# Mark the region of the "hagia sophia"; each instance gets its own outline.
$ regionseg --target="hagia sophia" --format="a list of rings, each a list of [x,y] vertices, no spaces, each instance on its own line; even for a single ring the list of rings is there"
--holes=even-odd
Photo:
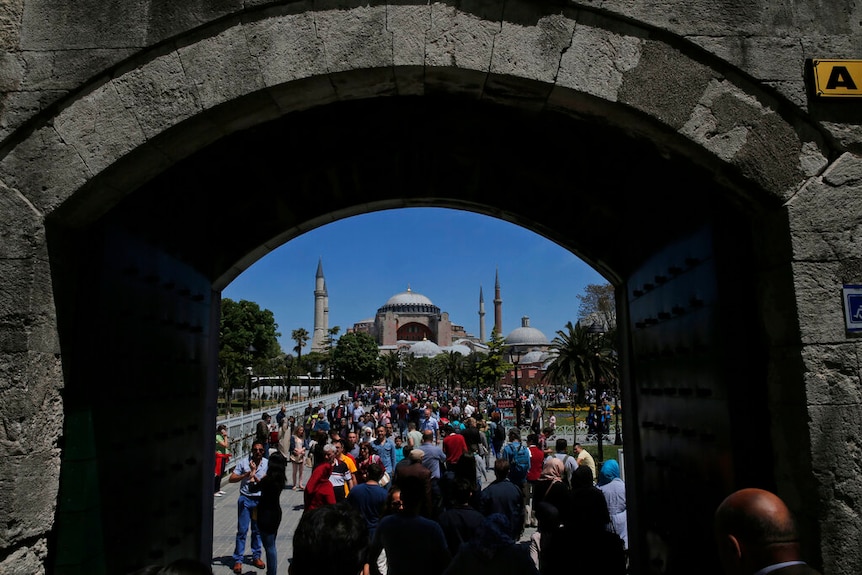
[[[382,353],[404,350],[416,357],[433,357],[448,352],[459,352],[466,356],[473,352],[488,352],[485,322],[484,294],[480,286],[478,304],[479,326],[478,337],[467,332],[464,326],[452,322],[447,311],[443,311],[426,296],[408,289],[393,295],[378,309],[373,317],[356,322],[347,332],[366,333],[373,337]],[[522,325],[505,336],[506,346],[516,346],[526,353],[521,363],[544,363],[548,358],[549,340],[541,331],[529,326],[529,318],[525,316],[521,321]],[[315,280],[314,301],[314,326],[311,345],[311,351],[324,351],[328,331],[329,301],[321,259],[318,264]],[[502,300],[498,271],[495,276],[493,332],[502,333]]]

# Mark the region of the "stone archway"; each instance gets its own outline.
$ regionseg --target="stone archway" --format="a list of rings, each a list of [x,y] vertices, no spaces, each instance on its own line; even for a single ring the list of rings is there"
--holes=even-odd
[[[268,250],[324,222],[370,210],[407,205],[437,205],[480,211],[523,224],[583,256],[615,282],[628,324],[629,393],[674,399],[628,414],[630,428],[642,428],[639,493],[668,493],[670,457],[695,451],[692,436],[714,445],[722,474],[709,493],[750,478],[794,492],[812,484],[811,473],[788,469],[789,446],[776,446],[777,473],[735,454],[729,415],[746,402],[729,384],[739,372],[723,372],[697,354],[731,349],[728,321],[765,315],[763,293],[731,286],[755,273],[760,290],[790,291],[786,202],[823,169],[831,155],[818,131],[799,114],[692,47],[612,18],[553,7],[520,6],[489,14],[436,6],[374,6],[308,10],[294,6],[224,22],[132,59],[109,78],[76,95],[17,140],[0,162],[13,230],[9,251],[23,255],[13,272],[28,299],[9,297],[10,306],[25,310],[27,345],[14,353],[25,369],[12,381],[37,381],[42,392],[28,410],[47,408],[64,425],[62,484],[51,565],[71,572],[84,563],[115,569],[193,552],[206,556],[207,459],[214,392],[215,311],[219,289]],[[756,355],[788,341],[754,329],[743,341],[742,366],[752,370],[757,400],[779,403],[789,396],[788,414],[807,417],[802,375],[792,376],[794,393],[774,399],[772,354]],[[674,423],[673,400],[706,394],[719,397],[714,430]],[[675,299],[712,311],[708,330],[694,338],[700,348],[684,350],[672,340],[697,334],[684,319],[661,337],[654,326],[673,325]],[[37,522],[18,519],[21,534],[9,548],[39,563],[41,552],[25,551],[31,538],[42,542],[59,480],[52,478]],[[134,472],[166,477],[165,491],[115,507]],[[142,511],[142,535],[110,547],[104,540],[131,513]],[[719,373],[700,387],[671,382],[684,365],[698,374]],[[52,435],[33,442],[37,454],[59,462]],[[21,501],[44,499],[45,488],[18,487],[14,495]],[[128,365],[138,366],[127,387],[108,387]],[[135,427],[158,409],[160,428],[152,432]],[[688,539],[664,538],[679,562]],[[664,535],[646,510],[635,523]],[[773,245],[758,244],[761,224],[779,240]],[[782,422],[758,422],[755,427],[773,437]],[[810,450],[807,427],[789,434]],[[707,500],[690,526],[703,528]],[[532,194],[500,193],[501,189],[538,190]],[[814,505],[794,502],[803,513],[814,513]],[[113,408],[134,401],[134,407],[119,415]],[[115,435],[118,416],[129,432]],[[64,385],[62,416],[57,400]]]

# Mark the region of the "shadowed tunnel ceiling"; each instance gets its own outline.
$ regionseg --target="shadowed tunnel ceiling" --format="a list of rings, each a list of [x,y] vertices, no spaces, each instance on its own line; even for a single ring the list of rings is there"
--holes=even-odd
[[[372,101],[341,103],[287,116],[226,137],[168,169],[122,201],[115,213],[132,230],[190,263],[221,288],[261,255],[250,253],[264,243],[270,250],[311,228],[345,217],[379,209],[425,206],[461,208],[499,217],[527,227],[575,252],[610,278],[623,277],[665,242],[698,227],[729,195],[719,193],[713,174],[695,166],[691,159],[657,149],[653,142],[631,136],[612,126],[549,112],[530,114],[491,104],[427,98],[379,98]],[[633,230],[624,240],[620,231]]]

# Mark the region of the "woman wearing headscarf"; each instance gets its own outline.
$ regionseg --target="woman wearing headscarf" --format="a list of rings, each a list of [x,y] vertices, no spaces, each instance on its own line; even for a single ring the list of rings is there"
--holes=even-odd
[[[567,506],[569,495],[569,490],[562,478],[566,467],[563,461],[555,457],[548,457],[544,463],[542,468],[542,472],[533,489],[533,509],[537,508],[540,503],[546,502],[552,505],[562,512]]]
[[[598,477],[598,487],[602,492],[606,500],[610,517],[609,530],[620,536],[623,541],[626,550],[628,546],[626,500],[625,484],[620,477],[620,467],[616,460],[611,459],[604,462]]]

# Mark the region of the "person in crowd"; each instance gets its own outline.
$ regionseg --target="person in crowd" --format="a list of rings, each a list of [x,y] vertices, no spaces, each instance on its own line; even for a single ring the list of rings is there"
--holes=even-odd
[[[308,441],[305,435],[305,427],[299,424],[295,429],[288,442],[288,457],[291,464],[292,482],[292,489],[296,491],[303,489],[303,479],[306,457],[308,453]]]
[[[284,405],[282,405],[279,410],[276,416],[276,425],[278,428],[282,428],[283,423],[287,416],[287,407]]]
[[[480,512],[486,517],[495,513],[501,513],[509,518],[510,530],[510,537],[515,540],[519,539],[524,527],[525,508],[523,490],[508,479],[509,471],[509,460],[500,458],[496,460],[494,466],[495,480],[482,491],[480,499]]]
[[[571,569],[571,547],[573,541],[577,541],[580,548],[591,549],[590,553],[578,555],[578,570],[591,573],[600,572],[604,575],[625,575],[627,568],[626,552],[622,540],[618,535],[607,530],[607,525],[610,519],[604,495],[593,483],[591,472],[587,466],[579,466],[573,478],[573,487],[566,509],[561,514],[561,527],[547,543],[543,537],[540,561],[543,566],[543,572],[552,573],[566,572]]]
[[[257,424],[255,430],[255,437],[254,441],[261,442],[264,446],[264,458],[268,460],[270,445],[269,441],[270,439],[270,429],[271,417],[268,413],[264,412]]]
[[[335,449],[335,455],[331,460],[332,470],[329,479],[333,486],[336,502],[340,502],[344,500],[351,488],[355,486],[355,480],[353,475],[357,470],[355,465],[352,460],[343,455],[343,442],[339,439],[335,439],[331,444]]]
[[[624,548],[628,550],[627,515],[625,485],[620,476],[620,470],[618,462],[612,458],[605,461],[599,474],[598,487],[602,492],[606,500],[611,521],[608,526],[609,530],[620,536],[624,544]]]
[[[430,430],[423,431],[423,441],[421,445],[421,450],[424,454],[422,464],[430,470],[432,495],[432,513],[435,517],[442,511],[443,501],[443,497],[440,483],[445,466],[446,456],[441,447],[435,443],[435,438],[434,431]]]
[[[227,427],[224,423],[217,426],[215,441],[216,465],[214,487],[214,497],[221,497],[226,494],[221,488],[222,477],[224,476],[225,470],[229,456],[230,456],[229,439],[227,431]]]
[[[279,499],[285,486],[287,461],[281,453],[277,452],[271,455],[268,462],[268,470],[262,480],[254,485],[253,489],[259,490],[260,494],[258,505],[256,509],[258,526],[266,556],[266,575],[277,575],[278,561],[276,543],[277,534],[282,518],[282,511]]]
[[[261,559],[262,549],[262,542],[256,515],[256,510],[260,497],[260,492],[255,485],[265,477],[268,467],[268,461],[264,456],[265,444],[260,441],[253,441],[250,456],[237,462],[228,480],[232,483],[240,482],[240,492],[237,505],[238,516],[235,546],[233,557],[234,564],[233,573],[242,573],[247,533],[251,527],[251,539],[252,565],[260,570],[266,567]]]
[[[422,463],[424,456],[424,451],[418,449],[410,449],[404,461],[396,467],[396,472],[393,482],[396,486],[402,481],[407,478],[415,478],[423,484],[423,500],[419,510],[420,515],[429,518],[433,518],[436,516],[433,504],[433,493],[432,488],[431,473]]]
[[[442,512],[437,519],[444,532],[450,552],[454,555],[458,553],[461,544],[469,540],[485,517],[475,508],[470,505],[470,500],[475,491],[471,482],[464,478],[456,478],[453,483],[452,491],[453,505]]]
[[[544,502],[554,505],[559,510],[564,511],[568,504],[570,490],[563,480],[564,466],[563,462],[554,457],[550,457],[545,460],[540,478],[535,485],[533,505],[536,506]]]
[[[396,467],[405,457],[404,446],[403,440],[401,436],[395,436],[393,440],[395,447],[395,463]]]
[[[359,436],[357,432],[353,431],[349,431],[346,435],[345,454],[353,458],[354,462],[358,464],[360,442],[359,444]]]
[[[381,458],[376,453],[374,449],[370,443],[361,443],[360,446],[358,459],[356,465],[357,469],[356,474],[356,483],[359,484],[364,483],[367,479],[367,470],[369,465],[376,463],[384,467]]]
[[[492,573],[496,575],[538,575],[538,572],[525,548],[517,544],[511,536],[512,526],[508,517],[504,514],[496,513],[485,517],[472,538],[462,546],[444,573],[448,575],[474,575],[478,573]]]
[[[391,475],[394,471],[396,463],[395,452],[395,446],[393,442],[387,435],[386,429],[384,425],[378,425],[376,429],[377,437],[372,443],[372,446],[384,465],[385,471]]]
[[[365,522],[355,508],[345,504],[340,505],[327,505],[304,513],[299,521],[293,536],[293,556],[288,569],[288,575],[356,575],[362,572],[365,563],[368,544],[368,534]]]
[[[424,410],[420,419],[418,427],[418,430],[423,433],[423,443],[424,441],[424,435],[425,431],[432,431],[433,443],[437,445],[439,433],[439,420],[433,415],[431,407]]]
[[[383,475],[383,467],[377,463],[372,463],[367,470],[367,480],[363,483],[350,490],[346,500],[350,505],[356,508],[365,521],[368,529],[369,539],[373,538],[374,532],[382,515],[388,494],[387,490],[378,484]]]
[[[311,511],[325,505],[335,504],[336,500],[333,485],[329,480],[332,470],[332,460],[334,459],[336,450],[334,446],[330,444],[326,444],[321,448],[324,455],[323,460],[315,466],[305,487],[304,498],[304,512]]]
[[[595,462],[591,454],[579,443],[575,443],[574,449],[576,456],[576,461],[579,466],[583,465],[590,469],[594,484],[597,480],[597,471]]]
[[[443,451],[446,456],[445,468],[454,470],[455,466],[463,454],[468,452],[468,448],[465,439],[460,433],[456,433],[451,424],[445,424],[442,428],[442,433],[443,437],[442,446]]]
[[[530,453],[528,448],[522,444],[519,430],[516,428],[511,428],[508,434],[509,441],[501,451],[501,458],[506,459],[509,463],[509,469],[508,480],[523,489],[526,482],[526,477],[530,467]]]
[[[529,550],[530,556],[536,568],[541,573],[551,573],[541,562],[541,554],[543,544],[551,545],[551,541],[558,533],[560,526],[560,512],[558,508],[551,504],[543,501],[536,506],[535,511],[537,522],[537,528],[535,532],[530,535]]]
[[[714,520],[714,534],[723,571],[726,575],[748,575],[768,573],[772,575],[819,575],[818,571],[808,565],[802,558],[800,539],[794,519],[786,505],[777,495],[761,489],[747,488],[736,491],[723,500],[716,510]]]
[[[567,440],[564,438],[556,438],[553,456],[561,460],[564,464],[563,480],[567,487],[571,488],[571,479],[575,470],[578,466],[577,458],[568,453]],[[585,452],[586,456],[589,456],[589,453]]]
[[[412,448],[418,448],[422,445],[423,437],[422,432],[417,430],[417,423],[410,421],[407,425],[407,445]]]
[[[443,531],[439,524],[418,514],[422,503],[424,486],[414,478],[402,478],[399,486],[401,490],[402,512],[386,516],[379,523],[370,547],[369,558],[377,558],[383,549],[386,554],[388,575],[440,575],[448,565],[451,558]]]
[[[505,428],[503,424],[500,411],[494,410],[491,415],[490,429],[491,437],[491,444],[494,457],[499,459],[506,436]]]
[[[490,459],[491,455],[490,432],[488,425],[488,422],[483,419],[477,419],[477,425],[480,435],[479,454],[483,461],[485,470],[491,469]]]
[[[529,527],[535,527],[537,523],[535,515],[535,504],[534,497],[535,485],[541,476],[545,455],[538,445],[538,436],[534,433],[527,434],[527,443],[530,455],[530,466],[526,476],[525,491],[525,498],[527,519]]]

